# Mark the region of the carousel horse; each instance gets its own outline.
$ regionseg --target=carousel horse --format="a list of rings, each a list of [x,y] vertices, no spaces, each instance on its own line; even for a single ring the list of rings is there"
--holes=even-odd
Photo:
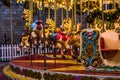
[[[80,47],[80,32],[81,24],[78,24],[77,26],[77,30],[74,34],[71,29],[72,23],[71,25],[72,22],[70,18],[66,19],[64,19],[62,23],[62,26],[58,28],[57,27],[57,32],[56,37],[57,41],[56,39],[57,43],[56,45],[60,50],[60,52],[63,58],[65,58],[64,54],[63,49],[66,49],[64,50],[71,54],[72,58],[75,59],[76,59],[78,55],[77,51],[79,50],[74,50],[77,49]],[[75,48],[73,49],[73,47],[77,47]],[[71,47],[72,45],[72,49]]]
[[[76,48],[80,48],[80,36],[81,28],[81,24],[79,22],[77,25],[77,30],[75,31],[71,31],[71,35],[69,35],[73,37],[69,39],[69,45],[72,45],[73,47],[73,51],[75,47]],[[78,51],[76,50],[75,50],[76,52]]]
[[[29,53],[30,45],[30,32],[28,28],[25,28],[23,32],[20,40],[21,40],[20,43],[20,44],[17,50],[17,52],[18,54],[25,45],[26,47],[25,52],[26,54]]]
[[[78,23],[77,26],[76,30],[77,29],[76,31],[72,31],[68,33],[68,44],[70,45],[73,52],[76,57],[77,61],[80,62],[81,62],[79,59],[79,55],[80,51],[79,53],[80,49],[80,35],[81,29],[81,25],[82,24]]]
[[[45,30],[45,39],[44,39],[45,45],[47,47],[47,53],[49,49],[52,50],[52,49],[54,45],[53,45],[53,40],[52,40],[51,35],[53,33],[55,27],[54,27],[55,22],[52,19],[46,19],[46,24],[44,25],[44,30]],[[44,38],[44,37],[43,38]]]
[[[21,52],[19,51],[25,46],[28,48],[26,49],[30,49],[30,48],[32,45],[38,48],[39,45],[41,41],[42,32],[42,28],[41,21],[39,20],[37,20],[33,23],[32,23],[30,31],[29,28],[25,28],[24,32],[22,34],[21,41],[19,42],[21,42],[17,51],[17,52]],[[28,50],[27,50],[25,52],[26,54]]]
[[[75,59],[76,59],[76,57],[73,52],[69,44],[68,43],[68,35],[65,33],[63,31],[59,26],[57,29],[56,37],[55,35],[56,41],[56,46],[60,51],[61,55],[63,59],[67,59],[66,58],[64,54],[64,48],[65,50],[66,51],[71,54],[72,58]]]
[[[42,31],[43,25],[42,27],[41,20],[34,20],[36,21],[32,23],[31,28],[31,32],[30,37],[33,45],[35,46],[39,46],[40,42],[41,44],[41,39],[43,35],[41,34],[43,34]]]
[[[48,48],[51,47],[51,43],[50,38],[51,35],[54,30],[54,26],[55,22],[51,19],[46,19],[46,23],[44,27],[45,31],[45,39],[46,37],[45,43]]]

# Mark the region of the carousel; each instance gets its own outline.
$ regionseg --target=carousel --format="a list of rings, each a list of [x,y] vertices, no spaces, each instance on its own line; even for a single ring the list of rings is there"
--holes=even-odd
[[[23,50],[25,55],[17,58],[13,58],[10,62],[8,66],[7,66],[3,69],[5,77],[5,80],[10,79],[15,80],[13,79],[22,80],[120,80],[120,16],[120,0],[16,0],[17,3],[22,4],[23,4],[24,8],[22,17],[25,22],[25,26],[23,27],[24,31],[22,33],[20,45],[18,47],[17,52],[19,56]]]

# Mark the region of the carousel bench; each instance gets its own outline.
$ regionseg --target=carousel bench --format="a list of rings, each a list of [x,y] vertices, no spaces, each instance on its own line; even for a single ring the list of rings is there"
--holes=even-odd
[[[116,54],[119,50],[120,49],[106,49],[105,46],[104,38],[102,36],[100,39],[100,46],[102,55],[104,59],[109,59],[113,58],[114,54],[115,56]]]

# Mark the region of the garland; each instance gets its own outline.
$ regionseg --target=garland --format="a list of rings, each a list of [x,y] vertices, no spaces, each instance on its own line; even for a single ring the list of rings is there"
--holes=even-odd
[[[56,74],[58,73],[52,74],[48,73],[44,73],[43,76],[44,80],[74,80],[75,76],[62,74]]]
[[[20,74],[25,76],[26,77],[30,77],[36,79],[41,80],[42,76],[43,75],[39,72],[33,71],[34,70],[22,69],[22,71],[19,67],[15,67],[11,65],[10,66],[11,70],[17,74]]]
[[[88,23],[92,24],[95,20],[95,18],[102,19],[101,15],[102,17],[102,13],[101,10],[97,9],[98,10],[95,10],[91,12],[90,13],[86,18],[87,23]]]
[[[110,30],[115,28],[114,23],[115,22],[117,21],[120,15],[120,8],[116,9],[118,10],[113,10],[105,12],[104,13],[104,20],[106,23],[106,29]],[[98,9],[96,10],[95,10],[91,12],[90,13],[86,18],[87,23],[92,24],[93,24],[96,19],[96,21],[97,27],[100,28],[101,28],[100,25],[102,22],[102,11]]]
[[[50,72],[46,73],[43,74],[43,75],[39,72],[33,71],[34,70],[25,69],[21,69],[18,67],[16,67],[12,65],[10,65],[10,69],[17,74],[18,74],[22,75],[26,77],[30,77],[38,80],[41,80],[43,76],[43,78],[45,80],[101,80],[99,78],[92,76],[78,76],[72,75],[68,74],[70,75],[64,74],[60,74],[56,73],[52,74]],[[120,80],[120,78],[105,78],[102,80]]]

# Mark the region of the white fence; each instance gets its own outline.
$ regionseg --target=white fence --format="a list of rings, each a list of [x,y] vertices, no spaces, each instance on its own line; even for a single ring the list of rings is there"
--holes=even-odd
[[[19,54],[18,52],[17,54],[17,50],[19,46],[19,44],[13,44],[13,48],[11,49],[11,45],[9,44],[5,44],[7,45],[1,45],[0,50],[0,54],[1,56],[0,57],[1,61],[8,61],[17,57],[24,56],[26,55],[25,52],[26,47],[22,48],[22,49]],[[41,44],[38,48],[37,54],[39,54],[43,53],[42,49],[42,45]],[[35,54],[36,52],[35,51],[37,50],[33,50],[36,48],[32,48],[31,50],[31,54]],[[47,48],[45,48],[45,53],[47,53]],[[12,50],[13,53],[11,53],[11,50]],[[51,52],[50,49],[49,52]]]

